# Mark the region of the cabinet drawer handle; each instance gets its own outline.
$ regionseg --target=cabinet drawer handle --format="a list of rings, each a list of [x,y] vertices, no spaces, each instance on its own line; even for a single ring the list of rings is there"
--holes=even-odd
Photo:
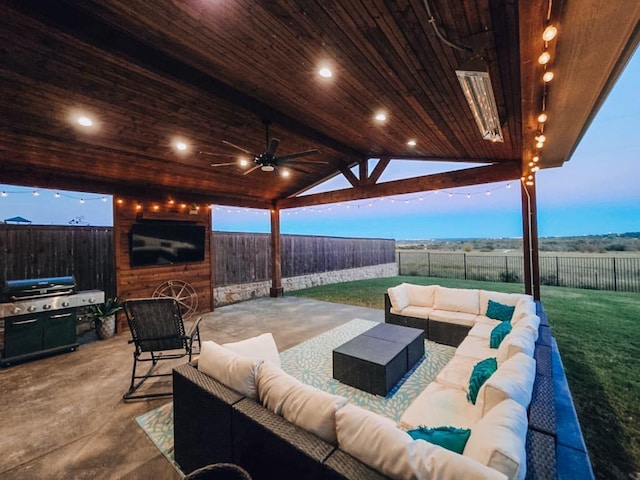
[[[52,315],[48,318],[54,319],[55,318],[60,318],[69,317],[73,314],[69,313],[67,313],[63,314]]]
[[[39,320],[36,318],[33,319],[16,322],[12,322],[13,325],[21,325],[33,323],[37,322]]]

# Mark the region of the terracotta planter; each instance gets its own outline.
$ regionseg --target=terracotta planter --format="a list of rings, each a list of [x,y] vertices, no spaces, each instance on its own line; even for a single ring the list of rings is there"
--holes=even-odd
[[[111,338],[115,335],[115,314],[109,316],[97,318],[95,321],[95,327],[97,336],[99,340],[103,340]]]

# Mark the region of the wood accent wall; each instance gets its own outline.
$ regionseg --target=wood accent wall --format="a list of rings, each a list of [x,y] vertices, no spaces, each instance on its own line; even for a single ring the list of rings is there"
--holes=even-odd
[[[114,236],[117,296],[123,299],[151,297],[155,289],[164,282],[171,280],[180,280],[188,283],[196,290],[198,299],[198,314],[213,311],[213,300],[212,289],[213,279],[211,241],[211,209],[206,205],[201,205],[197,211],[194,206],[169,205],[165,201],[157,202],[133,198],[114,197]],[[186,263],[164,266],[130,267],[130,227],[140,219],[155,220],[189,221],[205,226],[208,233],[205,238],[205,257],[202,262]],[[121,314],[118,318],[117,332],[128,332],[125,317]],[[140,209],[135,208],[140,204]]]

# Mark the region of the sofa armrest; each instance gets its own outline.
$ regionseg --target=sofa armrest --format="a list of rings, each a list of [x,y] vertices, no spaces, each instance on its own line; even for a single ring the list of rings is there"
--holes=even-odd
[[[184,473],[188,473],[196,469],[212,463],[232,462],[232,452],[230,443],[231,433],[231,406],[245,397],[197,370],[195,363],[181,365],[173,370],[174,449],[176,461]]]
[[[233,461],[246,469],[253,478],[281,478],[324,479],[323,461],[337,448],[307,431],[294,425],[251,399],[246,398],[233,405],[232,422]]]

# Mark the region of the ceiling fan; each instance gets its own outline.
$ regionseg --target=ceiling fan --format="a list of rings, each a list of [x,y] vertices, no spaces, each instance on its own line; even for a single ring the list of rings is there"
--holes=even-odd
[[[269,129],[270,121],[263,121],[265,126],[266,146],[265,152],[258,154],[239,146],[225,140],[221,142],[225,144],[249,155],[253,158],[254,166],[242,174],[246,175],[257,169],[267,172],[275,172],[278,167],[286,167],[292,170],[307,174],[311,172],[290,164],[291,160],[296,160],[296,163],[319,163],[326,164],[327,162],[311,160],[302,160],[299,158],[319,154],[320,150],[314,149],[285,155],[277,156],[276,153],[280,140],[269,137]],[[236,165],[235,161],[230,163],[211,164],[212,167]],[[202,154],[217,155],[206,152],[199,152]],[[227,154],[219,154],[219,155],[228,156]]]

